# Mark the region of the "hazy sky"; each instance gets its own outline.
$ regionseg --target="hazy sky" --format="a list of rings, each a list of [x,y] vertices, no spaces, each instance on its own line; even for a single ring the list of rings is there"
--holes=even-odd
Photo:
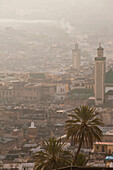
[[[108,10],[109,8],[112,9],[113,1],[113,0],[0,0],[0,8],[3,9],[3,8],[12,10],[25,9],[39,9],[48,8],[49,10],[56,9],[64,9],[64,12],[67,8],[70,9],[70,10],[74,8],[76,11],[78,7],[86,10],[90,10],[91,9],[96,11],[97,10],[102,8],[102,10]]]
[[[61,20],[63,19],[73,25],[80,24],[86,24],[88,28],[92,24],[105,24],[107,27],[110,23],[109,27],[113,26],[113,9],[112,11],[113,5],[113,0],[0,0],[0,10],[1,10],[0,14],[0,18],[11,19],[23,19],[32,20],[30,19],[37,20],[49,20]]]
[[[63,6],[67,6],[67,5],[69,6],[74,4],[77,5],[81,5],[86,4],[86,5],[90,4],[88,5],[93,5],[97,6],[101,4],[105,4],[105,7],[108,3],[108,7],[110,5],[111,7],[111,3],[113,6],[113,1],[111,0],[0,0],[0,4],[5,5],[7,6],[8,4],[11,8],[11,6],[13,7],[20,8],[21,6],[21,9],[24,5],[25,8],[30,7],[35,7],[33,8],[40,6],[58,6],[62,5]]]

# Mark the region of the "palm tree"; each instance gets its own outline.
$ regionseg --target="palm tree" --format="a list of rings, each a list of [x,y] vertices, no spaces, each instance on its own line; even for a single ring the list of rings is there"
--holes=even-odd
[[[60,139],[56,139],[55,137],[53,137],[49,138],[50,139],[44,141],[42,145],[42,151],[40,151],[35,154],[35,159],[36,157],[35,161],[34,170],[49,170],[56,169],[56,170],[61,167],[69,165],[71,165],[72,161],[72,158],[71,153],[65,150],[64,149],[65,144],[63,142],[62,144]]]
[[[95,112],[95,108],[90,108],[89,106],[83,105],[84,106],[77,107],[75,110],[74,114],[69,115],[69,116],[71,119],[66,121],[66,130],[67,138],[69,139],[71,136],[74,143],[78,145],[78,147],[77,151],[75,155],[73,164],[76,164],[76,160],[82,146],[82,144],[86,144],[88,146],[93,147],[93,142],[97,141],[101,141],[103,136],[102,132],[99,127],[99,126],[103,126],[103,124],[99,117],[98,116],[99,113],[97,113]]]
[[[87,166],[87,164],[89,160],[89,158],[85,155],[83,153],[79,153],[76,160],[76,165],[79,166]]]

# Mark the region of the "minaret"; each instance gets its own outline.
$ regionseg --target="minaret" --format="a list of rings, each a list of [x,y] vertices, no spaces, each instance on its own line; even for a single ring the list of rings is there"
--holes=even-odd
[[[75,45],[75,49],[72,50],[73,64],[73,68],[75,69],[79,69],[80,67],[80,50],[77,43]]]
[[[103,56],[103,51],[105,50],[101,47],[101,43],[99,43],[99,48],[97,50],[97,57],[95,57],[95,105],[100,105],[104,104],[105,86],[104,88],[105,70],[106,57]]]

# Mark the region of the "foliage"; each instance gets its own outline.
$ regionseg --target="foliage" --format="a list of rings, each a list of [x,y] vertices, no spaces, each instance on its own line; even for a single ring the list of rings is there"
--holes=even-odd
[[[44,141],[42,145],[43,150],[36,153],[35,156],[36,159],[35,162],[34,170],[50,170],[59,168],[65,166],[71,165],[72,156],[71,153],[65,150],[64,149],[65,144],[60,142],[62,141],[59,139],[57,139],[53,137],[49,138],[49,139]]]
[[[76,155],[75,154],[74,164],[82,146],[82,144],[84,144],[91,147],[93,146],[93,142],[97,141],[101,141],[101,140],[103,136],[102,132],[99,127],[99,126],[103,126],[103,124],[99,117],[98,116],[99,113],[96,113],[94,108],[89,108],[91,107],[85,105],[76,108],[74,114],[70,114],[69,116],[71,119],[66,121],[66,130],[67,138],[69,139],[71,136],[74,143],[78,145],[78,149]]]
[[[76,165],[79,166],[87,166],[87,164],[89,160],[89,158],[85,155],[81,153],[79,153],[76,160]]]

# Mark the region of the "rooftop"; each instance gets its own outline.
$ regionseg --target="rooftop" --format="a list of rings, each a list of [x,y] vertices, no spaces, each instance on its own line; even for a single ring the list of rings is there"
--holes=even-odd
[[[111,68],[107,73],[106,71],[105,78],[105,84],[113,84],[113,70]]]
[[[28,148],[31,147],[37,147],[37,144],[36,143],[32,144],[31,144],[27,143],[29,144],[25,144],[22,146]]]
[[[14,138],[1,137],[0,138],[0,143],[4,144],[3,143],[6,144],[4,143],[10,142],[14,140]]]
[[[113,95],[113,90],[109,90],[106,94],[107,95]]]
[[[98,145],[113,145],[113,142],[96,142],[93,144]]]
[[[30,76],[30,78],[39,79],[45,79],[45,74],[43,73],[31,73]]]

